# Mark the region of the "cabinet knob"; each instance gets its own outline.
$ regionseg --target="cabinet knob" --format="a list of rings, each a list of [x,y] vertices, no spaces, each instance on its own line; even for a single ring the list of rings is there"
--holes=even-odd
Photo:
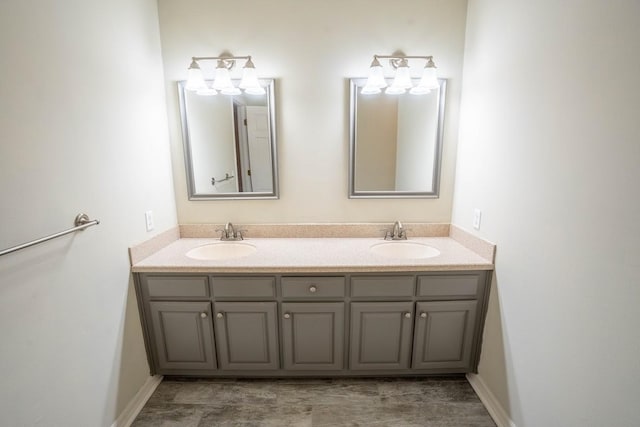
[[[318,290],[317,289],[316,285],[311,285],[309,288],[309,292],[314,293]]]
[[[200,317],[204,319],[205,318],[207,318],[207,313],[205,312],[201,312],[200,315]]]
[[[223,313],[222,312],[218,312],[216,315],[217,318],[220,319],[224,317]]]
[[[420,315],[421,318],[425,318],[427,317],[427,313],[426,312],[422,312]]]
[[[404,312],[404,317],[407,318],[411,318],[411,314],[410,312],[406,312],[405,314]]]
[[[285,313],[284,316],[285,319],[289,319],[291,316],[291,314],[289,313]]]

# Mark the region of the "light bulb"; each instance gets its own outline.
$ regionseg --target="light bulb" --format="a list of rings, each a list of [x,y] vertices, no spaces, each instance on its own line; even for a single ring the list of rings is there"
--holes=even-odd
[[[370,67],[368,79],[365,87],[372,87],[383,88],[387,86],[387,84],[384,77],[383,68],[380,63],[377,57],[375,57]]]
[[[195,91],[206,88],[206,86],[201,69],[197,62],[193,59],[188,69],[188,75],[187,82],[185,86],[185,90]]]

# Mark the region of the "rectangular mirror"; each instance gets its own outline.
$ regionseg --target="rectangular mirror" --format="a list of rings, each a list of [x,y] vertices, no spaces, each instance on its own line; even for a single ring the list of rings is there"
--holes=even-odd
[[[366,79],[351,79],[350,90],[350,153],[349,198],[437,198],[439,194],[439,185],[446,84],[446,79],[438,79],[439,87],[427,94],[415,95],[408,93],[397,95],[384,94],[384,90],[378,94],[360,94],[361,88],[366,84]],[[414,79],[414,86],[419,79]]]
[[[273,79],[260,80],[266,91],[265,95],[251,95],[244,93],[237,95],[203,95],[185,89],[186,81],[178,82],[189,200],[256,199],[278,199],[278,189],[275,127],[274,86]]]

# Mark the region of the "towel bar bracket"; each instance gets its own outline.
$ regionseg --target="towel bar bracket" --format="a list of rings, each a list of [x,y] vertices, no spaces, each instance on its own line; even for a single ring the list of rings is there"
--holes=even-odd
[[[80,213],[75,217],[74,224],[76,227],[87,224],[87,223],[91,222],[91,221],[88,215],[84,213]]]

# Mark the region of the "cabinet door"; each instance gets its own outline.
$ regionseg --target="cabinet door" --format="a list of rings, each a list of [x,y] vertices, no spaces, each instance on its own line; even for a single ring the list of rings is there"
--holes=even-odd
[[[344,303],[282,303],[283,318],[282,322],[284,357],[284,368],[291,370],[339,370],[343,368],[344,355],[343,351],[344,335]]]
[[[180,370],[216,370],[216,363],[212,322],[211,321],[210,302],[149,302],[150,308],[155,346],[159,371],[179,369]]]
[[[220,302],[214,304],[216,316],[215,321],[215,326],[220,368],[224,370],[274,370],[279,369],[279,356],[277,336],[276,302]]]
[[[413,321],[413,302],[384,302],[366,303],[351,303],[350,368],[354,370],[383,370],[408,369],[410,364]]]
[[[439,302],[421,302],[417,303],[416,327],[413,360],[413,369],[469,368],[471,351],[475,324],[477,301],[443,301]]]

